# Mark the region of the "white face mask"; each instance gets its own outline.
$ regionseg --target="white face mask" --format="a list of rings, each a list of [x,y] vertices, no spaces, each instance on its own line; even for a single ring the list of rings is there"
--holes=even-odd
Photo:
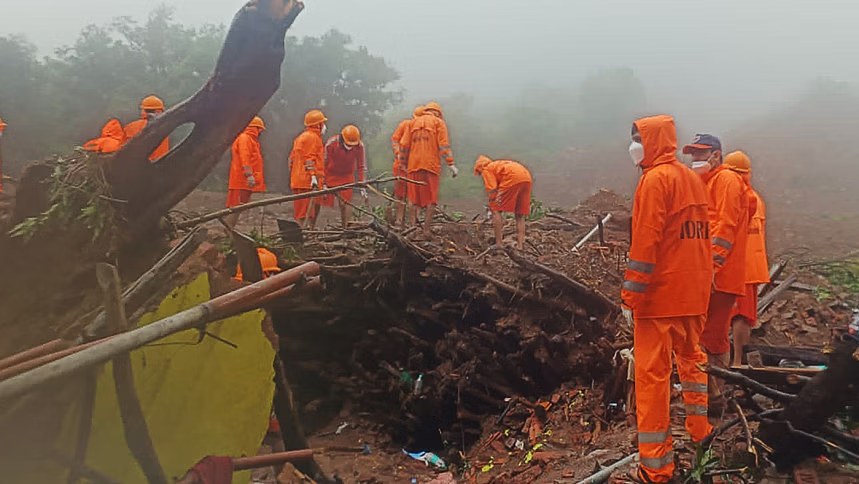
[[[703,175],[707,173],[711,170],[711,164],[707,161],[693,161],[691,165],[692,170],[699,174],[699,175]]]
[[[629,153],[632,160],[635,166],[640,166],[640,165],[644,159],[644,148],[642,144],[636,141],[632,141],[629,147]]]
[[[321,134],[324,136],[326,134],[327,130],[327,125],[325,124],[323,124],[321,130]]]

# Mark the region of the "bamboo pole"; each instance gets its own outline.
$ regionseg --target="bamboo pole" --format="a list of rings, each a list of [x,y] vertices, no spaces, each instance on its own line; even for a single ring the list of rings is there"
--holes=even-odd
[[[72,343],[62,339],[54,339],[54,340],[24,351],[7,357],[0,360],[0,370],[4,370],[30,360],[68,348]]]
[[[61,378],[109,360],[119,354],[139,348],[160,339],[187,329],[203,326],[211,322],[240,313],[259,306],[259,301],[271,293],[295,283],[302,278],[319,274],[319,265],[314,262],[309,262],[295,268],[288,270],[264,280],[221,296],[156,322],[93,344],[73,354],[0,382],[0,401],[5,401],[22,395],[45,383]]]

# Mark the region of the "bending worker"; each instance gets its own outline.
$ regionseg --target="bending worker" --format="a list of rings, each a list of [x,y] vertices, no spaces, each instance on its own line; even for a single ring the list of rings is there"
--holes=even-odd
[[[393,170],[393,175],[397,177],[408,177],[407,166],[401,162],[401,150],[400,141],[405,133],[409,130],[413,120],[423,115],[425,111],[423,106],[417,106],[413,112],[412,118],[403,120],[396,128],[391,138],[392,151],[394,155]],[[407,187],[408,183],[397,179],[394,183],[395,212],[394,219],[394,224],[404,225],[407,201]]]
[[[355,125],[346,125],[339,134],[330,138],[325,146],[325,158],[324,169],[326,187],[332,188],[355,183],[357,170],[357,179],[361,182],[366,181],[367,164],[365,147],[361,140],[360,130]],[[342,227],[345,231],[352,212],[350,205],[353,198],[353,189],[347,189],[336,193],[332,198],[336,197],[339,205]],[[363,199],[367,200],[367,188],[360,188]]]
[[[707,419],[707,375],[698,367],[707,361],[699,345],[699,338],[704,325],[712,277],[712,255],[708,231],[707,195],[702,180],[676,159],[676,134],[673,117],[665,115],[640,119],[633,124],[630,151],[633,163],[643,170],[634,196],[629,259],[622,288],[623,312],[628,324],[634,325],[635,385],[640,466],[631,479],[637,482],[670,482],[675,470],[670,414],[672,354],[676,361],[686,412],[685,426],[693,441],[700,442],[713,430]]]
[[[152,121],[163,113],[165,109],[164,103],[158,96],[150,95],[143,99],[140,104],[141,114],[140,119],[133,121],[126,125],[124,129],[126,142],[136,136]],[[169,152],[169,139],[165,138],[159,146],[155,148],[149,157],[149,161],[155,161],[161,158]]]
[[[692,143],[683,147],[683,153],[692,155],[694,170],[700,174],[707,186],[710,237],[712,244],[714,274],[710,302],[701,343],[707,353],[709,364],[720,367],[727,366],[730,349],[729,336],[732,315],[736,298],[746,293],[745,272],[746,246],[748,235],[749,213],[749,199],[748,188],[741,175],[723,164],[721,142],[713,135],[697,134]],[[710,401],[709,405],[710,415],[713,422],[720,420],[726,407],[726,402],[721,389],[721,381],[711,377],[709,388]]]
[[[290,186],[293,193],[298,194],[319,190],[324,182],[324,151],[323,136],[326,131],[326,118],[321,110],[311,110],[306,113],[304,121],[305,129],[294,141],[292,150],[289,157],[290,177]],[[293,201],[294,219],[300,224],[311,228],[315,227],[321,201],[318,196]]]
[[[431,226],[438,201],[439,181],[442,161],[446,163],[455,178],[458,174],[458,170],[454,163],[454,159],[450,144],[448,131],[440,105],[431,101],[424,108],[426,113],[413,120],[400,142],[401,151],[399,163],[406,165],[409,179],[423,183],[421,184],[410,183],[408,187],[408,197],[412,207],[410,213],[410,225],[416,225],[419,209],[425,209],[423,236],[428,239],[432,235]]]
[[[738,366],[742,364],[744,348],[751,341],[751,330],[758,326],[757,310],[758,296],[758,285],[770,282],[769,267],[766,249],[766,211],[764,201],[751,185],[751,160],[746,154],[740,151],[730,153],[726,156],[724,162],[730,169],[740,174],[749,187],[750,207],[750,214],[754,210],[749,224],[745,268],[745,277],[746,289],[745,294],[737,298],[732,317],[733,339],[733,365]]]
[[[515,214],[517,248],[523,251],[525,238],[525,219],[530,213],[530,205],[532,186],[532,177],[527,168],[517,162],[508,160],[500,160],[494,161],[481,154],[476,161],[474,168],[474,174],[482,177],[489,201],[489,210],[491,211],[495,235],[495,242],[499,247],[502,243],[504,223],[502,212]]]
[[[253,192],[265,192],[266,188],[264,177],[264,161],[259,140],[260,135],[266,128],[264,121],[259,116],[255,116],[243,132],[238,135],[231,148],[231,158],[226,205],[229,209],[249,202]],[[237,222],[240,214],[235,213],[225,216],[225,222],[228,227],[233,228]]]

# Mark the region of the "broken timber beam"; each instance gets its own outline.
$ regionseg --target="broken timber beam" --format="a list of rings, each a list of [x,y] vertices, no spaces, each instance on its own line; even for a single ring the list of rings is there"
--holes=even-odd
[[[759,301],[757,309],[759,314],[763,314],[782,293],[786,292],[797,279],[795,274],[788,277],[777,286]]]

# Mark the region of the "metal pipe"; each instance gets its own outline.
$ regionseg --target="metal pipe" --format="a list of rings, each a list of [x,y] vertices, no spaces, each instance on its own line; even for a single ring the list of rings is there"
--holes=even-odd
[[[269,294],[299,281],[302,277],[319,275],[319,264],[313,262],[309,262],[302,265],[219,297],[156,322],[110,338],[73,354],[0,382],[0,401],[11,399],[28,392],[40,385],[107,361],[119,354],[139,348],[157,340],[184,330],[202,326],[208,323],[258,306],[261,299]]]
[[[594,474],[578,482],[578,484],[601,484],[607,481],[613,472],[622,467],[631,463],[638,457],[639,453],[634,453],[606,467]]]
[[[598,224],[588,232],[574,247],[574,251],[581,249],[588,240],[593,237],[596,233],[600,231],[601,226],[602,225]],[[610,213],[604,217],[601,222],[603,226],[609,222],[612,218],[612,214]]]
[[[84,350],[110,338],[110,337],[74,346],[58,351],[30,359],[4,369],[0,371],[0,381],[3,381],[36,368]]]

